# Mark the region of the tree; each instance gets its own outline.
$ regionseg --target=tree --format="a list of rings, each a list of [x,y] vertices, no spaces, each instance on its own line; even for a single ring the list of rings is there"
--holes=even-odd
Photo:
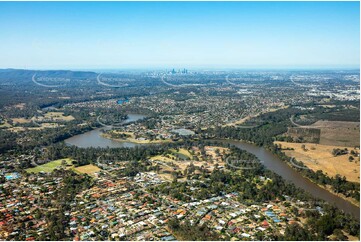
[[[339,241],[346,241],[348,239],[343,233],[341,229],[335,229],[334,231],[335,239]]]
[[[62,166],[67,166],[67,164],[66,160],[62,160],[61,163]]]

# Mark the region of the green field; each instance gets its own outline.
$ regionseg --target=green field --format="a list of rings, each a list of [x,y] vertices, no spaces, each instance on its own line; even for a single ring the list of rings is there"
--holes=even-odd
[[[192,159],[192,155],[190,154],[188,150],[182,148],[180,149],[179,150],[179,151],[174,150],[176,149],[170,149],[170,150],[174,156],[176,156],[182,159]]]
[[[30,173],[32,172],[34,173],[38,173],[42,171],[45,172],[51,172],[56,168],[61,166],[63,160],[65,160],[66,161],[68,165],[72,165],[72,161],[74,161],[70,158],[65,158],[63,159],[55,160],[39,166],[33,168],[29,168],[25,170]]]

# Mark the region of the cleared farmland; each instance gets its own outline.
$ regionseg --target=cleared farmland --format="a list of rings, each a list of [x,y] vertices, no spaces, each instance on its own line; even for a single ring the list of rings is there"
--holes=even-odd
[[[276,142],[276,144],[281,145],[281,148],[284,149],[290,148],[295,150],[284,150],[285,154],[290,157],[294,157],[296,160],[301,161],[309,168],[314,171],[321,170],[328,176],[333,177],[337,175],[345,176],[348,181],[355,182],[360,182],[360,160],[357,156],[354,161],[350,162],[349,160],[350,154],[347,154],[334,157],[331,151],[335,148],[340,148],[339,146],[335,146],[325,145],[310,143],[296,143],[280,142]],[[353,150],[359,153],[359,149],[355,150],[354,147],[342,147],[348,149],[349,151]],[[301,146],[305,145],[304,150]]]

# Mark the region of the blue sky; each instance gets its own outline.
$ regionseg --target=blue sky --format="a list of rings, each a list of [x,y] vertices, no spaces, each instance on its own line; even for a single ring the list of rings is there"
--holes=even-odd
[[[360,62],[360,9],[359,2],[86,2],[0,2],[0,68],[36,68],[41,69],[64,68],[70,69],[105,68],[167,68],[172,67],[203,68],[299,68],[358,67]]]

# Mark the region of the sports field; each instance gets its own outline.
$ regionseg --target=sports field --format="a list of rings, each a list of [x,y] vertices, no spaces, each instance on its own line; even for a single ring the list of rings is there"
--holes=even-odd
[[[90,175],[94,175],[95,172],[99,172],[101,169],[98,167],[94,165],[88,164],[90,165],[86,165],[78,167],[73,168],[74,170],[78,172],[83,173]]]
[[[61,167],[62,163],[62,161],[65,161],[68,165],[72,165],[72,159],[68,158],[64,158],[64,159],[55,160],[39,166],[32,168],[25,169],[27,170],[25,171],[32,173],[30,172],[38,173],[42,171],[45,172],[51,172],[58,167]]]

